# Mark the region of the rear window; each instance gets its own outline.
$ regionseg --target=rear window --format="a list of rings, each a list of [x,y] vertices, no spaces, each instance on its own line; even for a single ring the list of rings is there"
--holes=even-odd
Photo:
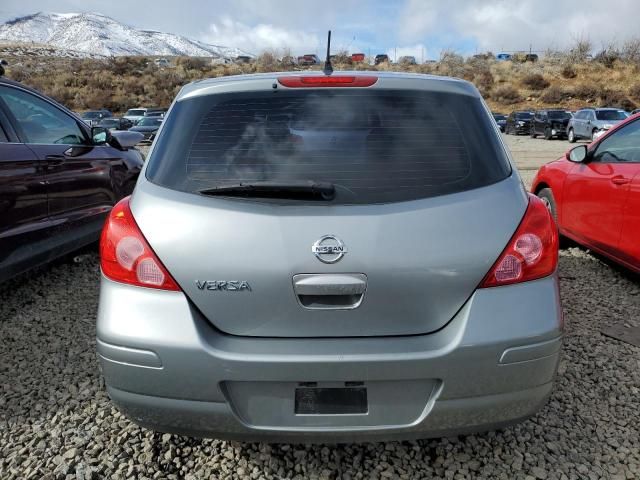
[[[167,119],[149,161],[147,176],[150,181],[172,189],[194,193],[202,189],[260,181],[276,181],[281,182],[306,180],[334,183],[337,195],[331,203],[356,204],[396,202],[454,193],[489,185],[505,178],[510,174],[510,167],[493,126],[480,100],[459,94],[418,91],[327,89],[323,90],[299,90],[222,94],[191,98],[177,102]]]
[[[144,115],[145,111],[146,110],[138,109],[130,109],[132,110],[128,110],[125,115],[130,116],[140,116]]]
[[[599,120],[613,120],[611,121],[623,120],[627,118],[627,115],[623,111],[613,110],[601,110],[596,112],[596,118]]]
[[[556,119],[567,119],[571,118],[571,116],[568,112],[564,111],[548,111],[548,114],[549,118]]]

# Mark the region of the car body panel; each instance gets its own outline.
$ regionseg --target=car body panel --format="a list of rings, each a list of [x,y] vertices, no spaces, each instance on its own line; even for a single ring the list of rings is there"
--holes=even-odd
[[[0,240],[4,254],[0,256],[0,281],[4,280],[96,241],[107,213],[115,202],[131,192],[143,164],[141,153],[134,149],[122,150],[109,145],[71,144],[64,143],[42,144],[29,142],[21,126],[4,101],[0,100],[0,120],[5,128],[9,126],[11,143],[0,143],[0,170],[2,174],[0,185],[0,208],[4,208],[0,225]],[[86,140],[90,138],[90,130],[80,118],[54,101],[19,83],[0,78],[0,87],[14,89],[41,106],[45,106],[76,125]]]
[[[285,339],[230,336],[215,330],[181,292],[166,292],[129,286],[102,278],[97,327],[98,340],[102,343],[100,359],[110,395],[122,411],[138,423],[154,429],[190,435],[251,440],[321,442],[440,436],[500,427],[531,415],[540,408],[549,394],[559,358],[563,324],[557,280],[555,276],[511,286],[477,290],[447,327],[429,335],[365,338]],[[342,385],[346,382],[360,382],[374,390],[370,415],[332,415],[303,417],[291,415],[291,388],[299,382],[315,382],[320,385]],[[264,401],[247,403],[247,398],[258,399],[270,390],[281,399],[277,406],[266,395]],[[519,349],[516,363],[504,363],[500,360],[515,347]],[[252,396],[228,386],[239,381]],[[112,344],[130,350],[112,349]],[[159,360],[149,356],[151,350]]]
[[[532,192],[537,193],[543,188],[551,188],[556,204],[559,230],[563,235],[604,255],[632,270],[640,272],[640,252],[636,244],[637,235],[640,231],[640,224],[637,211],[640,202],[638,183],[640,172],[640,162],[599,162],[577,163],[566,160],[565,156],[540,168],[532,184]],[[635,115],[617,124],[589,145],[588,149],[591,153],[596,152],[601,143],[626,126],[640,119],[640,115]]]
[[[473,292],[511,237],[525,212],[527,202],[518,177],[513,176],[498,184],[462,193],[397,204],[353,206],[272,206],[249,201],[224,200],[168,190],[142,178],[130,205],[135,218],[153,249],[194,304],[222,331],[236,335],[290,337],[315,337],[331,335],[358,336],[423,334],[439,329],[450,320]],[[353,310],[328,310],[320,311],[301,308],[293,288],[292,279],[297,274],[361,273],[367,276],[366,293],[361,305]],[[312,253],[311,246],[326,234],[336,235],[345,243],[349,252],[335,265],[322,264]],[[252,291],[216,292],[198,288],[197,280],[225,280],[248,281]],[[230,248],[243,252],[243,263],[239,264],[235,255],[216,255]],[[260,246],[256,249],[256,236],[241,234],[247,231],[260,232]],[[176,255],[176,244],[191,252],[188,256]]]

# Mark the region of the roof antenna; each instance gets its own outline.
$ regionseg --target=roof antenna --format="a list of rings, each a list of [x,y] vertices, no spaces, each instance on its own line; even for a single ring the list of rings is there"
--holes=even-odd
[[[328,31],[327,52],[323,72],[326,75],[331,75],[333,72],[333,68],[331,63],[330,52],[331,34],[331,30]]]

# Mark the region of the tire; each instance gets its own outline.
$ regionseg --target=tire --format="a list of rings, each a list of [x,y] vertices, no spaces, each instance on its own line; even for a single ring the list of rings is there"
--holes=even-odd
[[[543,202],[547,208],[550,212],[556,222],[557,222],[557,212],[555,199],[552,192],[550,188],[543,188],[536,194]]]
[[[537,196],[542,200],[545,205],[549,210],[556,223],[558,226],[557,212],[557,208],[554,196],[550,188],[544,188],[537,192]],[[571,242],[565,237],[559,234],[559,248],[566,248],[571,246]]]
[[[530,133],[530,137],[535,139],[536,137],[537,139],[537,133],[536,135],[535,130],[532,126]]]
[[[547,127],[544,132],[544,138],[547,140],[551,140],[552,138],[551,130]]]
[[[577,139],[575,135],[574,130],[573,128],[570,128],[568,132],[568,141],[571,143],[575,143]]]

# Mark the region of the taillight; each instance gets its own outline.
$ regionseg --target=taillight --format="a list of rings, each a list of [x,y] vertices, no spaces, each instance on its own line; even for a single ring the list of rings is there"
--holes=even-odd
[[[548,276],[556,270],[558,259],[558,234],[556,225],[551,215],[540,199],[529,193],[529,204],[525,214],[518,228],[505,249],[481,283],[480,288],[492,287],[528,281]]]
[[[293,76],[279,77],[278,81],[281,85],[292,88],[311,87],[368,87],[373,85],[377,82],[378,78],[374,76],[360,76],[352,75],[348,76],[342,75],[324,75],[320,76]]]
[[[136,223],[129,206],[129,197],[125,197],[114,206],[103,228],[100,241],[101,270],[107,278],[121,283],[159,289],[176,291],[180,290],[177,284],[152,250]]]

